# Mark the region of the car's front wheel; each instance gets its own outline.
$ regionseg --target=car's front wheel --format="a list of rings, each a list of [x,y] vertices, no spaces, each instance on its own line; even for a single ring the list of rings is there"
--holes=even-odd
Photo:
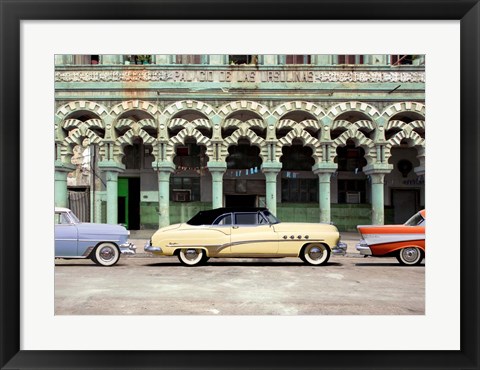
[[[112,243],[102,243],[97,246],[93,252],[92,260],[97,264],[103,266],[111,266],[115,265],[118,261],[120,257],[120,253],[118,248]]]
[[[400,250],[399,251],[396,257],[400,264],[405,265],[413,266],[414,265],[419,265],[423,259],[423,253],[421,249],[420,248],[411,246],[412,247],[407,247]]]
[[[194,266],[199,264],[203,262],[205,257],[205,252],[203,249],[195,248],[188,248],[186,249],[181,249],[178,255],[178,257],[181,263],[186,266]]]
[[[319,243],[313,243],[315,244],[310,244],[304,247],[301,254],[300,253],[300,258],[305,262],[312,265],[323,265],[327,263],[330,257],[330,249],[326,245]]]

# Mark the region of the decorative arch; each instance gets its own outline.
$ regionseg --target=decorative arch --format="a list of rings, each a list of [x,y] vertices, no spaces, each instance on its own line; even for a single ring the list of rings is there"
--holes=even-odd
[[[224,119],[228,117],[232,114],[239,111],[249,111],[255,113],[265,120],[270,114],[268,108],[264,105],[254,101],[241,100],[243,101],[237,101],[231,102],[221,106],[218,110],[218,115]]]
[[[322,158],[322,152],[321,145],[320,141],[302,129],[300,125],[291,131],[284,137],[278,140],[275,151],[277,160],[280,160],[280,158],[283,154],[282,150],[284,146],[291,146],[294,139],[299,139],[303,142],[303,146],[311,147],[312,151],[312,156],[317,164]]]
[[[425,118],[425,105],[421,103],[417,102],[400,102],[389,106],[382,112],[382,116],[389,118],[399,113],[406,112],[413,112],[418,114]]]
[[[262,159],[263,164],[268,158],[268,150],[266,141],[262,138],[258,136],[251,130],[247,128],[241,128],[236,130],[233,134],[224,139],[222,146],[223,146],[224,150],[222,150],[222,153],[226,153],[228,156],[228,148],[233,145],[238,145],[239,139],[244,138],[249,139],[251,145],[257,146],[260,150],[259,154]],[[226,160],[226,156],[222,159]]]
[[[348,101],[350,102],[345,102],[339,103],[329,108],[327,115],[332,121],[335,121],[337,117],[344,113],[349,112],[356,112],[361,113],[367,116],[371,121],[375,121],[380,116],[380,112],[374,106],[364,102],[352,101]]]
[[[231,127],[232,126],[240,128],[249,129],[255,127],[262,128],[260,129],[265,129],[267,125],[266,124],[263,120],[259,119],[252,119],[245,121],[241,121],[237,119],[226,119],[223,124],[222,127],[223,128]]]
[[[292,112],[297,111],[302,111],[311,114],[316,120],[320,120],[325,116],[325,112],[323,108],[316,104],[310,102],[300,101],[295,101],[291,102],[287,102],[282,104],[278,106],[273,110],[272,115],[279,120],[285,115]]]
[[[78,145],[83,145],[83,139],[89,139],[90,144],[101,146],[103,145],[103,138],[98,135],[92,129],[96,128],[99,129],[104,129],[104,124],[102,120],[98,119],[91,119],[86,121],[82,121],[75,119],[68,119],[63,122],[62,128],[69,133],[63,138],[61,145],[61,153],[69,162],[73,152],[74,147]]]
[[[401,142],[407,138],[409,147],[413,147],[417,149],[417,156],[422,163],[421,157],[424,157],[425,145],[425,140],[416,132],[412,130],[402,130],[389,139],[385,148],[385,157],[387,161],[391,158],[392,154],[391,153],[392,148],[401,146]]]
[[[133,110],[137,110],[142,111],[149,114],[151,118],[154,118],[160,111],[157,105],[147,101],[137,100],[129,100],[120,103],[112,107],[110,113],[113,117],[117,118],[123,114]]]
[[[390,149],[390,148],[401,145],[402,140],[406,139],[412,142],[412,145],[408,145],[410,146],[421,147],[425,147],[425,139],[424,139],[416,132],[412,130],[410,131],[400,131],[389,140],[388,139],[387,145],[386,147]]]
[[[167,127],[171,129],[177,127],[187,127],[187,125],[191,125],[194,128],[204,127],[210,129],[213,127],[208,119],[196,119],[192,121],[188,121],[182,118],[175,118],[171,120],[170,120],[167,126]]]
[[[55,114],[62,120],[68,119],[73,113],[80,111],[86,111],[91,113],[101,119],[103,119],[109,115],[107,107],[96,102],[83,100],[70,102],[58,108]]]
[[[210,120],[215,114],[216,116],[216,111],[213,106],[206,103],[200,101],[190,100],[185,100],[183,101],[179,101],[172,104],[166,107],[163,112],[167,117],[169,119],[175,115],[183,111],[192,110],[201,113]]]
[[[333,141],[332,149],[335,151],[340,146],[345,146],[348,140],[353,140],[356,146],[359,146],[364,149],[365,153],[365,157],[368,164],[375,162],[376,156],[375,144],[372,140],[368,138],[361,132],[357,130],[353,131],[351,130],[346,131]]]
[[[166,154],[167,160],[173,161],[173,159],[175,156],[175,148],[180,144],[184,145],[186,137],[191,137],[195,138],[197,145],[201,145],[206,147],[206,154],[209,158],[213,158],[213,146],[210,139],[201,134],[202,133],[192,126],[191,126],[182,130],[176,135],[170,138],[168,143],[166,147]]]

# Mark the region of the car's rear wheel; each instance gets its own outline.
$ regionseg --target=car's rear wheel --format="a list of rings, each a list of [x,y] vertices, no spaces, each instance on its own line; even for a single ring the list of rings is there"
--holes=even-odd
[[[330,257],[330,249],[326,245],[319,243],[313,243],[315,244],[310,244],[304,247],[301,254],[300,253],[300,258],[307,263],[313,265],[323,265],[327,263]]]
[[[178,255],[178,257],[180,261],[183,265],[190,266],[194,266],[199,264],[203,262],[205,257],[206,257],[204,250],[199,248],[188,248],[184,249],[181,249]]]
[[[103,266],[112,266],[116,264],[120,258],[120,254],[119,250],[115,244],[111,243],[102,243],[97,246],[93,252],[92,260],[97,264]]]
[[[400,250],[399,251],[396,257],[400,264],[405,265],[413,266],[414,265],[419,265],[423,259],[423,253],[421,249],[420,248],[411,246],[412,247],[407,247]]]

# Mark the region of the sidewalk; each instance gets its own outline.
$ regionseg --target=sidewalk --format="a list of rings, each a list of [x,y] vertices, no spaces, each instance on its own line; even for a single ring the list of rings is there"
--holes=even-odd
[[[129,239],[137,248],[135,256],[142,257],[149,256],[152,254],[144,252],[144,246],[148,240],[149,240],[156,230],[131,230]],[[353,254],[358,255],[358,253],[355,248],[355,246],[358,242],[360,238],[359,234],[355,232],[340,232],[341,237],[341,241],[347,243],[347,255]]]

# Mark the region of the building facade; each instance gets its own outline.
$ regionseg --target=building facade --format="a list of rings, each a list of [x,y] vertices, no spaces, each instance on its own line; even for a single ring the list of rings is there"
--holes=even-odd
[[[342,230],[354,230],[357,224],[401,222],[424,205],[425,147],[425,60],[423,56],[414,55],[56,55],[55,71],[55,205],[72,207],[84,220],[126,224],[129,229],[151,229],[186,220],[200,210],[225,206],[266,206],[283,221],[333,222]]]

